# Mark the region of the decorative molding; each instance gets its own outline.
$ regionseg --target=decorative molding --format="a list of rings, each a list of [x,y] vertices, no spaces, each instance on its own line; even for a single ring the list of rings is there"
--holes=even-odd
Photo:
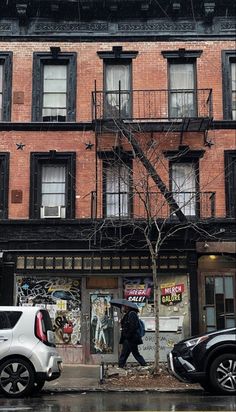
[[[189,22],[177,23],[176,22],[170,23],[166,22],[158,23],[142,23],[136,22],[138,23],[119,23],[118,26],[118,30],[121,31],[130,31],[134,32],[139,31],[154,31],[175,32],[184,31],[182,32],[194,31],[196,27],[194,23]]]
[[[225,21],[227,22],[222,22],[220,26],[220,30],[223,31],[236,31],[236,22],[234,21]]]
[[[7,32],[12,31],[12,24],[10,23],[0,23],[0,32]]]
[[[42,23],[37,23],[35,26],[34,31],[37,32],[62,32],[75,33],[83,31],[100,32],[108,31],[108,23],[105,22],[101,23],[61,23],[46,22]]]

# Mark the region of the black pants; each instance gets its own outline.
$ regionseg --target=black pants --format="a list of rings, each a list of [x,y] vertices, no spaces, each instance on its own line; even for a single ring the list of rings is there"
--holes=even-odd
[[[130,341],[125,340],[123,343],[123,345],[122,350],[120,355],[118,365],[119,363],[119,367],[124,367],[126,363],[127,358],[129,357],[130,353],[132,353],[134,357],[139,363],[141,366],[145,366],[146,364],[146,363],[142,355],[139,353],[138,346],[137,344],[129,342]]]

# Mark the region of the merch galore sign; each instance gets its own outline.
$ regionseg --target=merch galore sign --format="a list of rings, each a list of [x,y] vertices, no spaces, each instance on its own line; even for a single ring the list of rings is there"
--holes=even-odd
[[[166,305],[174,305],[178,303],[182,302],[182,294],[184,291],[184,284],[180,284],[170,283],[172,284],[167,284],[161,285],[161,304]]]

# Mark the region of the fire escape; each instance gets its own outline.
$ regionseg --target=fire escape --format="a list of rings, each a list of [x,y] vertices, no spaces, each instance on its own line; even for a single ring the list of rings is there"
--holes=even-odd
[[[189,218],[186,214],[185,208],[178,204],[178,194],[169,189],[144,151],[137,136],[141,133],[150,134],[170,131],[179,135],[179,150],[184,147],[184,139],[185,133],[200,133],[202,137],[202,145],[208,145],[207,133],[211,124],[213,115],[212,110],[212,89],[179,90],[168,89],[150,90],[122,90],[120,84],[118,90],[108,91],[96,90],[96,84],[92,97],[93,121],[98,149],[101,140],[107,135],[118,134],[129,143],[132,152],[141,162],[156,186],[156,193],[153,193],[153,202],[164,202],[166,206],[159,210],[158,218],[163,219],[173,215],[182,223],[186,222]],[[214,217],[215,209],[215,192],[200,192],[191,193],[198,205],[194,216],[198,219],[206,219]],[[105,193],[99,195],[97,187],[92,194],[92,217],[96,219],[104,217],[102,212],[99,212],[98,201]],[[182,196],[187,199],[190,194],[182,191]],[[179,102],[178,107],[173,107],[172,101]],[[135,194],[132,194],[132,201],[135,202]],[[121,192],[118,197],[120,199]]]

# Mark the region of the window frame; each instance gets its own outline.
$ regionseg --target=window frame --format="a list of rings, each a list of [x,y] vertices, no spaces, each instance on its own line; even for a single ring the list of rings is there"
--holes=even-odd
[[[12,59],[13,53],[11,52],[0,52],[0,64],[2,65],[3,69],[3,74],[2,95],[2,120],[0,117],[0,122],[3,121],[10,121],[11,117],[11,113],[12,91]]]
[[[62,164],[66,166],[66,203],[65,201],[66,213],[65,218],[70,219],[75,218],[75,193],[76,159],[76,152],[63,152],[59,153],[53,150],[52,151],[45,153],[32,152],[31,155],[30,190],[30,219],[40,219],[41,197],[41,175],[42,165],[49,164]]]
[[[177,89],[171,89],[171,80],[170,69],[171,65],[186,64],[192,64],[193,66],[193,81],[194,85],[193,90],[193,106],[194,116],[188,116],[191,117],[198,117],[198,112],[197,91],[197,74],[196,63],[196,59],[168,59],[168,108],[169,118],[174,118],[176,117],[171,115],[172,108],[171,104],[171,100],[172,90],[179,90]],[[176,118],[182,118],[187,116],[177,116]]]
[[[236,62],[236,51],[234,50],[223,50],[222,53],[222,78],[223,100],[223,118],[226,120],[232,120],[233,122],[232,115],[232,88],[231,67],[231,62]]]
[[[233,165],[231,169],[230,166],[231,164],[232,166],[234,161],[236,165],[236,150],[225,150],[224,153],[224,160],[225,166],[224,170],[226,171],[225,178],[225,190],[226,212],[226,216],[229,218],[235,218],[236,216],[236,206],[235,195],[232,189],[233,171]]]
[[[127,215],[123,215],[115,216],[107,215],[107,181],[106,176],[107,178],[106,172],[107,168],[112,164],[110,163],[118,164],[119,160],[114,154],[110,153],[110,158],[108,153],[107,156],[109,157],[102,157],[102,181],[103,193],[102,200],[103,218],[118,219],[122,218],[123,219],[127,218],[128,219],[132,218],[133,214],[133,201],[132,203],[133,195],[132,197],[133,189],[133,180],[132,176],[133,174],[132,170],[133,166],[131,157],[129,153],[125,154],[125,153],[121,154],[120,162],[121,166],[127,166],[129,170],[129,184],[128,203],[127,207],[128,211]]]
[[[107,111],[106,109],[107,101],[106,97],[108,92],[106,87],[107,83],[107,68],[109,65],[116,66],[120,66],[124,65],[128,67],[127,68],[129,75],[129,86],[130,84],[129,93],[130,96],[129,101],[129,105],[127,113],[127,116],[122,116],[122,113],[119,114],[121,118],[125,117],[130,118],[132,117],[133,109],[132,92],[133,88],[132,83],[133,83],[132,74],[132,60],[130,59],[126,59],[122,58],[124,59],[104,59],[103,62],[103,80],[104,100],[104,116],[105,118],[109,118],[109,116],[107,116]],[[121,97],[122,99],[122,94]]]
[[[9,182],[9,162],[10,154],[8,153],[4,153],[0,152],[0,219],[7,219],[8,217],[8,202]],[[2,208],[2,213],[1,211]]]
[[[67,114],[65,122],[76,122],[76,95],[77,73],[77,52],[69,53],[59,53],[56,58],[49,51],[48,53],[34,52],[33,55],[33,76],[32,81],[33,85],[32,98],[32,121],[39,122],[43,122],[42,116],[43,100],[43,72],[44,72],[43,68],[45,64],[58,65],[63,64],[67,65]],[[65,123],[63,122],[57,122],[53,121],[53,123]]]

